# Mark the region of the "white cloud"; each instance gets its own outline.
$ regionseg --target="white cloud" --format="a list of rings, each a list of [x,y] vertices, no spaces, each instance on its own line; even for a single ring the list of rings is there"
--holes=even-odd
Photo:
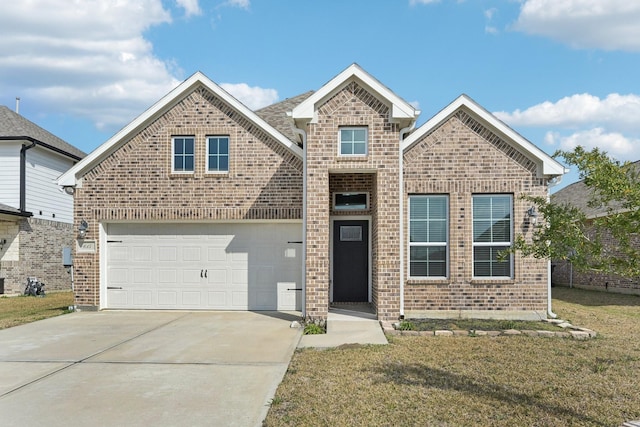
[[[141,0],[134,2],[114,0],[97,0],[90,2],[59,0],[37,0],[5,3],[0,18],[1,36],[0,41],[0,94],[19,95],[26,103],[37,104],[42,111],[55,111],[63,114],[68,113],[89,119],[100,128],[113,128],[122,126],[178,84],[170,69],[172,65],[154,56],[151,43],[143,37],[144,31],[155,25],[172,22],[171,14],[162,6],[161,0]]]
[[[227,0],[226,4],[233,7],[238,7],[246,10],[249,9],[250,5],[250,0]]]
[[[579,145],[589,150],[597,147],[606,152],[614,158],[621,161],[630,160],[634,161],[638,159],[638,153],[640,150],[640,139],[628,138],[617,132],[606,132],[602,127],[597,127],[592,129],[576,132],[568,136],[563,136],[555,132],[548,132],[544,140],[551,145],[558,145],[561,150],[570,151]]]
[[[556,126],[568,128],[574,128],[586,125],[597,125],[611,127],[621,130],[637,130],[640,113],[640,96],[635,94],[623,95],[613,93],[602,99],[596,96],[585,93],[565,97],[555,102],[546,101],[528,108],[524,111],[516,110],[510,113],[502,111],[494,113],[498,118],[513,126],[531,126],[535,127],[550,126]]]
[[[526,33],[545,36],[577,48],[596,48],[610,50],[640,51],[640,2],[631,0],[524,0],[519,16],[514,26],[515,29]]]
[[[200,8],[198,0],[176,0],[176,3],[185,10],[186,17],[203,14]]]
[[[441,0],[410,0],[410,5],[413,6],[417,4],[426,4],[437,3]]]
[[[255,110],[272,104],[278,100],[278,92],[274,89],[268,89],[257,87],[251,87],[245,83],[234,84],[228,83],[222,83],[220,86],[252,110]]]

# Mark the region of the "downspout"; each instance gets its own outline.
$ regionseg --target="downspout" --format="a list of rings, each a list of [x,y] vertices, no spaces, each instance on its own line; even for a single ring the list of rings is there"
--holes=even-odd
[[[552,280],[551,271],[551,261],[550,257],[547,261],[547,287],[548,297],[547,312],[548,316],[554,319],[558,317],[552,310],[552,305],[551,284]],[[550,194],[549,189],[554,186],[559,184],[561,182],[562,176],[560,175],[555,178],[550,180],[548,184],[547,197],[547,203],[550,202]]]
[[[26,151],[36,146],[36,141],[33,139],[31,145],[22,145],[20,151],[20,204],[19,208],[21,212],[26,212]]]
[[[403,149],[402,144],[405,134],[411,131],[415,128],[415,121],[413,121],[411,125],[400,130],[399,135],[399,225],[400,247],[399,257],[400,267],[400,314],[400,319],[404,319],[404,280],[405,276],[404,263],[404,253],[405,249],[404,244],[404,213],[403,209],[404,205],[404,190],[403,167]]]
[[[305,131],[296,127],[294,122],[293,127],[294,132],[301,136],[303,147],[303,184],[302,229],[302,284],[301,282],[302,293],[301,297],[302,301],[302,318],[306,319],[306,271],[307,237],[307,135]]]

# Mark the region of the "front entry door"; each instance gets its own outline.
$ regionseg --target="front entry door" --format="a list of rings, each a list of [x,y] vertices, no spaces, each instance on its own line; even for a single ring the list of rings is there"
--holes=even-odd
[[[333,302],[368,302],[369,266],[369,220],[335,220],[333,227]]]

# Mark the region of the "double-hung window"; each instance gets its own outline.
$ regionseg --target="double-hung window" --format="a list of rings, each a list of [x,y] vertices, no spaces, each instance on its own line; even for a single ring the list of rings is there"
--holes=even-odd
[[[208,144],[207,169],[208,172],[229,172],[229,136],[211,136],[207,138]]]
[[[499,257],[499,253],[510,248],[512,244],[512,195],[473,195],[473,277],[512,278],[512,257],[510,253],[503,259]]]
[[[409,271],[411,278],[447,278],[448,264],[448,195],[411,195],[409,199]]]
[[[367,155],[367,144],[368,132],[366,127],[342,127],[339,132],[339,153],[343,156],[362,156]]]
[[[173,137],[173,172],[187,172],[189,173],[194,172],[195,156],[195,138],[190,136]]]

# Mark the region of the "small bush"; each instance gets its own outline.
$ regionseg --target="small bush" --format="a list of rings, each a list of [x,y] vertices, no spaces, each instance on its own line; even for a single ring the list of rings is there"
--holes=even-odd
[[[414,323],[410,321],[404,320],[402,320],[399,324],[398,328],[399,330],[408,331],[415,330],[416,328]]]
[[[309,335],[322,334],[326,333],[326,322],[320,319],[307,319],[304,326],[303,335]]]

